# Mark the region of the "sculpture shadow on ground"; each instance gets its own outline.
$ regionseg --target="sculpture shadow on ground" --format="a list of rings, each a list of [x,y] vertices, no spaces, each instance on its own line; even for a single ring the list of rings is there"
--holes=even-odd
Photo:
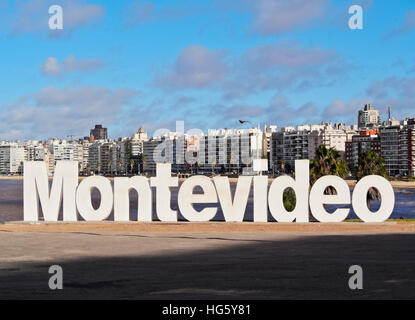
[[[382,234],[370,235],[361,235],[340,235],[306,236],[290,240],[249,240],[239,239],[238,244],[183,253],[175,252],[160,255],[115,257],[94,257],[91,251],[91,258],[67,260],[60,263],[64,271],[64,289],[59,291],[51,291],[48,286],[50,261],[27,263],[11,268],[0,270],[0,298],[5,299],[184,299],[385,299],[415,299],[415,234]],[[363,269],[363,290],[353,291],[347,286],[350,276],[348,272],[350,265],[360,265]],[[208,241],[212,239],[227,241],[235,240],[235,237],[207,237],[201,239],[196,237],[194,241]],[[159,241],[173,240],[177,236],[162,234]],[[146,235],[125,234],[120,236],[131,237],[146,237]],[[189,234],[183,236],[191,239],[193,235]],[[90,236],[105,237],[92,234]]]

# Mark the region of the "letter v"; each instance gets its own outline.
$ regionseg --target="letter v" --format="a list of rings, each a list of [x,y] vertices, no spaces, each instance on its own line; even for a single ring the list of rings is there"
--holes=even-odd
[[[232,197],[230,187],[229,179],[226,177],[216,177],[213,179],[216,186],[217,192],[224,216],[226,222],[242,222],[244,217],[252,182],[252,176],[241,176],[238,180],[234,196],[234,200],[232,203]]]

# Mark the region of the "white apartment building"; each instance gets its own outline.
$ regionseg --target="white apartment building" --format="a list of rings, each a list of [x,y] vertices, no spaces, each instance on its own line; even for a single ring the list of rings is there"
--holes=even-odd
[[[279,131],[272,134],[270,156],[269,155],[270,169],[274,172],[290,172],[294,170],[295,160],[307,159],[311,160],[315,158],[316,152],[320,145],[324,145],[328,148],[333,148],[344,155],[346,148],[346,142],[351,140],[354,134],[356,134],[355,127],[348,126],[341,124],[323,123],[316,125],[304,125],[295,127],[287,127],[283,128]]]
[[[19,143],[14,143],[2,142],[0,145],[0,174],[21,174],[23,171],[23,164],[25,160],[25,154],[24,147],[17,144]]]
[[[254,174],[253,169],[253,159],[262,159],[264,153],[263,148],[267,145],[262,131],[256,127],[252,129],[231,129],[209,130],[207,135],[200,135],[199,140],[198,165],[201,171],[205,173],[231,173]]]
[[[328,148],[332,148],[338,151],[342,154],[344,154],[346,149],[346,142],[351,140],[356,131],[352,130],[350,126],[346,126],[343,124],[335,124],[334,126],[330,123],[323,123],[320,125],[311,125],[310,132],[308,138],[308,153],[309,159],[315,159],[315,153],[319,146],[323,145]]]
[[[146,174],[155,174],[156,172],[156,162],[154,158],[154,154],[156,149],[163,141],[162,137],[156,137],[148,140],[143,143],[143,155],[142,159],[143,165],[143,169]]]
[[[102,142],[98,141],[96,141],[89,146],[88,151],[88,169],[92,172],[100,172],[102,167],[101,158],[100,147],[101,149]]]
[[[186,142],[187,136],[176,132],[169,132],[161,136],[152,138],[152,139],[143,142],[143,154],[142,159],[144,172],[150,174],[154,174],[156,170],[156,163],[168,163],[172,164],[172,171],[175,172],[180,173],[184,171],[186,167],[186,157],[185,159]]]

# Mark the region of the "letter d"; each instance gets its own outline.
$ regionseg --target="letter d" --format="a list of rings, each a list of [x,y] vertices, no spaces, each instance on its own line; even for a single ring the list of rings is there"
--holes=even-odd
[[[288,176],[281,176],[274,180],[270,187],[268,200],[269,202],[269,208],[272,215],[278,222],[293,222],[294,220],[297,222],[309,222],[309,160],[295,160],[295,179]],[[292,188],[296,195],[296,207],[292,212],[288,212],[284,206],[283,199],[284,191],[289,188]]]

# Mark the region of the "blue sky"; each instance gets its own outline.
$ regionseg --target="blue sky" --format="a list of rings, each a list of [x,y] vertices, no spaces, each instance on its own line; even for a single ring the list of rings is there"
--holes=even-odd
[[[128,136],[142,126],[151,133],[160,128],[174,129],[176,120],[184,120],[186,129],[197,128],[204,130],[211,128],[238,127],[238,118],[281,126],[324,121],[356,122],[357,110],[371,102],[385,117],[388,104],[392,106],[393,115],[399,119],[415,115],[415,2],[409,0],[392,2],[381,0],[261,0],[139,1],[40,0],[18,1],[0,0],[0,37],[2,45],[0,65],[0,139],[45,139],[53,136],[64,137],[69,134],[85,136],[96,122],[109,127],[111,137]],[[48,28],[48,9],[53,3],[63,7],[64,31],[53,31]],[[363,6],[364,30],[350,30],[348,9],[353,3]]]

